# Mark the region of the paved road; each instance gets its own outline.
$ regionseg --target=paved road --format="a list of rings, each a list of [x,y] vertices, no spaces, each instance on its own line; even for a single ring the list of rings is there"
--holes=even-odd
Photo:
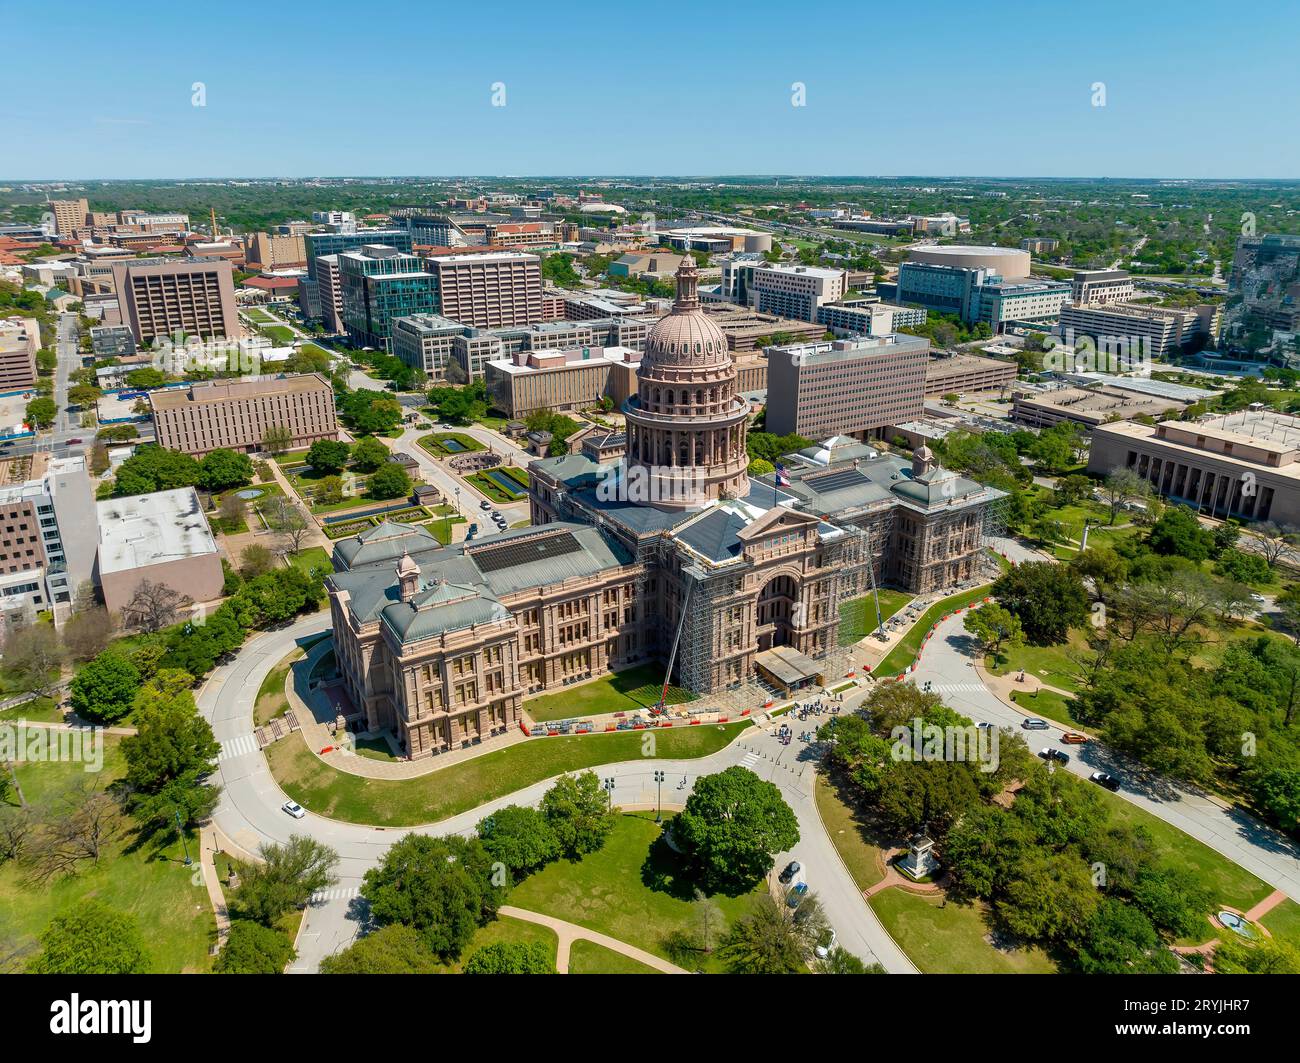
[[[272,778],[263,755],[240,740],[252,731],[252,705],[264,676],[303,638],[327,629],[328,617],[323,612],[281,630],[262,634],[250,641],[231,663],[219,668],[201,690],[198,705],[225,749],[248,751],[222,757],[217,768],[223,790],[214,818],[223,833],[250,852],[265,842],[285,842],[291,834],[305,832],[336,849],[340,856],[337,885],[309,908],[299,943],[299,957],[291,970],[302,973],[317,971],[320,960],[345,946],[356,936],[364,916],[356,894],[363,876],[407,830],[376,828],[338,822],[311,813],[296,821],[280,810],[286,797]],[[809,883],[818,894],[843,947],[869,962],[878,961],[893,973],[914,973],[915,968],[886,934],[841,863],[818,818],[812,794],[813,761],[809,750],[797,745],[782,747],[773,737],[753,729],[721,752],[703,759],[623,762],[593,768],[603,778],[614,777],[613,802],[622,805],[649,804],[656,799],[653,771],[665,771],[664,802],[684,803],[697,777],[740,763],[777,784],[799,820],[801,839],[789,854],[779,854],[778,865],[795,858],[805,866]],[[441,822],[413,829],[426,834],[469,833],[483,816],[506,803],[536,804],[551,782],[544,781]]]
[[[1049,720],[1050,731],[1022,731],[1034,752],[1048,745],[1067,750],[1072,759],[1065,769],[1084,777],[1094,771],[1112,772],[1126,781],[1118,795],[1187,833],[1300,902],[1300,846],[1240,811],[1225,807],[1201,793],[1158,777],[1148,777],[1097,741],[1074,747],[1061,746],[1058,740],[1065,729]],[[977,722],[986,721],[1018,728],[1026,715],[1005,705],[982,684],[973,666],[972,642],[963,630],[964,613],[943,621],[923,653],[912,680],[921,685],[928,680],[949,705]]]

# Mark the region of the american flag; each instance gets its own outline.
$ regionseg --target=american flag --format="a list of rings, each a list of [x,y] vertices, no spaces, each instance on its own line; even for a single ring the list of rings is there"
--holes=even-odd
[[[775,482],[777,486],[784,487],[790,486],[790,480],[786,473],[785,467],[782,463],[775,466]]]

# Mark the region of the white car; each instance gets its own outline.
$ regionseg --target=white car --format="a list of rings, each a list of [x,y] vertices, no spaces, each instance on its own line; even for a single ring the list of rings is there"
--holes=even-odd
[[[290,799],[282,805],[282,810],[295,819],[300,819],[305,817],[305,811],[300,805]]]

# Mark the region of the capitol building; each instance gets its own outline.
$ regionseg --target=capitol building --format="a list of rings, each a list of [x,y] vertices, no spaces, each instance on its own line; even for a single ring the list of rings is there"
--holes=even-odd
[[[1002,493],[940,468],[924,446],[908,461],[847,437],[835,437],[787,458],[785,476],[749,477],[746,438],[749,415],[724,334],[700,308],[696,263],[687,255],[677,275],[677,301],[648,335],[635,393],[623,406],[626,429],[618,447],[536,460],[529,465],[532,526],[444,547],[425,529],[386,523],[335,544],[329,588],[336,659],[353,712],[372,730],[392,729],[408,757],[421,758],[464,746],[518,725],[524,699],[641,663],[660,663],[674,683],[705,697],[721,698],[756,681],[786,689],[817,681],[838,649],[840,604],[887,583],[919,594],[951,587],[978,575],[988,511]]]

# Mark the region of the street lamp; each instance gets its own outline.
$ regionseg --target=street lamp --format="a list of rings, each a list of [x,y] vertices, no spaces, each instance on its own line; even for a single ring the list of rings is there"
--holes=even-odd
[[[617,781],[612,777],[604,778],[603,787],[607,794],[607,804],[609,809],[612,810],[612,794]]]
[[[185,840],[183,825],[179,809],[175,809],[174,814],[177,827],[183,847],[184,857],[184,866],[188,867],[192,865],[192,860],[188,852],[188,847]]]
[[[658,824],[662,822],[662,784],[665,779],[665,772],[657,769],[654,773],[654,779],[657,784],[658,793],[657,802],[657,813],[655,823]]]

